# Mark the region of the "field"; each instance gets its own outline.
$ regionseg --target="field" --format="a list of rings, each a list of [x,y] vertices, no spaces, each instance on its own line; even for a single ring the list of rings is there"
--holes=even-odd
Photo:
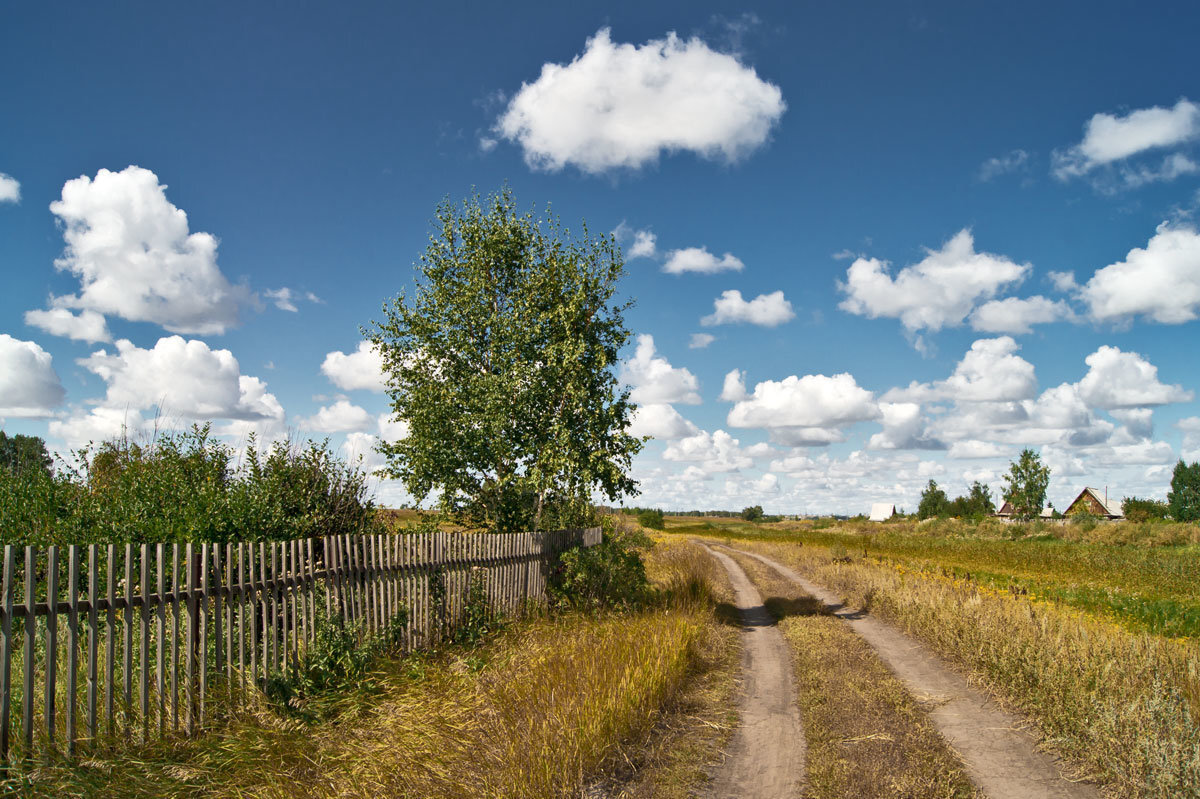
[[[1126,535],[1128,543],[1107,545],[1068,526],[1058,530],[980,527],[961,523],[867,525],[854,522],[826,527],[809,523],[751,525],[738,520],[672,518],[671,532],[714,537],[777,559],[843,596],[851,606],[865,608],[918,638],[1036,724],[1044,742],[1075,764],[1079,776],[1092,776],[1119,796],[1197,796],[1200,774],[1200,652],[1194,639],[1199,555],[1193,542],[1164,544],[1141,531],[1100,530],[1100,535]],[[1165,531],[1175,540],[1187,541],[1194,533],[1186,528]]]

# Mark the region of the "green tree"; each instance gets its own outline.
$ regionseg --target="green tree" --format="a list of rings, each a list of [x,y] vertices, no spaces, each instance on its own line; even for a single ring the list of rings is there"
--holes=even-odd
[[[1025,519],[1038,517],[1045,504],[1050,472],[1049,467],[1043,465],[1038,454],[1031,449],[1025,448],[1020,454],[1017,461],[1010,463],[1010,468],[1006,478],[1006,485],[1002,492],[1003,499],[1012,505],[1015,516]]]
[[[946,494],[934,480],[930,479],[920,498],[917,515],[919,519],[924,519],[949,515],[951,507]]]
[[[756,522],[762,520],[764,516],[764,512],[761,505],[757,505],[744,508],[741,512],[741,519],[751,522]]]
[[[420,501],[436,490],[442,511],[465,523],[503,531],[572,526],[591,520],[593,494],[616,500],[637,490],[627,471],[643,441],[625,432],[634,408],[616,377],[617,353],[630,337],[622,316],[629,305],[615,298],[625,265],[613,237],[573,237],[552,214],[519,213],[509,189],[485,198],[475,195],[458,206],[446,200],[437,210],[438,226],[416,268],[416,289],[384,303],[384,317],[365,332],[385,361],[391,409],[410,431],[404,439],[380,444],[389,472]]]
[[[47,451],[43,440],[39,437],[17,434],[10,437],[0,430],[0,468],[6,469],[15,475],[32,470],[41,471],[48,475],[52,472],[53,462]]]
[[[950,516],[978,518],[993,513],[995,509],[990,490],[987,486],[975,480],[969,488],[967,495],[958,497],[951,503]]]
[[[1187,465],[1181,459],[1174,468],[1170,490],[1167,495],[1167,501],[1171,516],[1176,521],[1200,521],[1200,461]]]

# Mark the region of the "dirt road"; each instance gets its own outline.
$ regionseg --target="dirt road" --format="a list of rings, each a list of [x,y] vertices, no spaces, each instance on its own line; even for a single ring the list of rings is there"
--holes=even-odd
[[[960,756],[972,781],[992,799],[1099,799],[1100,793],[1094,785],[1071,782],[1063,777],[1050,757],[1037,750],[1035,740],[1017,717],[1000,709],[983,694],[969,686],[963,677],[949,669],[921,643],[871,616],[843,607],[836,596],[778,562],[754,553],[738,550],[742,554],[756,558],[828,606],[848,623],[869,644],[927,710],[934,725]]]
[[[799,796],[804,773],[805,741],[799,710],[796,702],[791,653],[771,614],[767,611],[758,592],[739,566],[728,555],[709,549],[727,571],[733,584],[744,633],[743,685],[739,701],[739,723],[725,761],[707,794],[714,799],[785,799]]]

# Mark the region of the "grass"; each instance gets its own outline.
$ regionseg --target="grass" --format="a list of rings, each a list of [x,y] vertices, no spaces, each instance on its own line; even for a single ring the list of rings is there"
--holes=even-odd
[[[826,613],[820,603],[752,558],[734,556],[757,586],[769,611],[780,621],[780,629],[792,649],[798,701],[802,712],[807,746],[806,798],[815,799],[839,799],[846,797],[957,799],[979,796],[950,747],[936,731],[925,712],[864,641],[838,619]]]
[[[1060,604],[989,587],[966,577],[910,570],[904,564],[851,556],[835,561],[828,548],[748,541],[741,546],[775,557],[842,595],[852,605],[867,608],[924,641],[948,659],[961,665],[1003,700],[1035,721],[1045,741],[1104,783],[1117,795],[1132,797],[1200,797],[1200,651],[1195,644],[1137,632]]]
[[[542,797],[575,796],[597,781],[611,782],[628,796],[685,796],[704,776],[704,765],[715,758],[733,722],[727,712],[736,668],[736,634],[717,623],[709,561],[692,545],[658,546],[650,566],[659,588],[657,603],[639,612],[556,615],[517,622],[478,646],[381,663],[366,681],[372,690],[345,692],[325,700],[320,712],[307,719],[279,715],[263,705],[218,731],[190,740],[172,740],[124,750],[119,758],[94,757],[72,765],[59,761],[38,764],[27,782],[6,786],[29,796],[195,797],[240,796],[273,797]]]
[[[1123,522],[1099,525],[1087,532],[1079,525],[1005,525],[989,520],[977,524],[942,519],[924,524],[900,522],[877,525],[850,522],[822,529],[810,522],[754,525],[736,520],[717,520],[675,517],[672,531],[704,535],[728,535],[757,540],[789,541],[866,553],[910,570],[970,579],[993,589],[1011,590],[1068,606],[1114,621],[1133,631],[1152,633],[1173,638],[1200,638],[1200,544],[1179,542],[1198,541],[1196,525]],[[1014,540],[1005,536],[1023,535]]]

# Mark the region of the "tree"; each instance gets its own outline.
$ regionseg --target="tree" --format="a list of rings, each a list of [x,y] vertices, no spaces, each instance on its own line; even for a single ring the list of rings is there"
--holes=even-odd
[[[967,495],[958,497],[951,503],[950,515],[961,517],[981,517],[993,513],[995,509],[990,490],[987,486],[975,480],[970,487]]]
[[[920,498],[917,515],[919,519],[924,519],[949,515],[950,503],[945,493],[934,480],[930,479]]]
[[[0,430],[0,468],[4,468],[17,475],[33,470],[51,474],[53,462],[46,449],[43,438],[19,434],[8,436]]]
[[[409,427],[406,438],[378,445],[387,460],[387,474],[400,480],[419,501],[436,490],[442,510],[463,523],[503,531],[571,526],[590,520],[593,493],[615,500],[637,490],[627,471],[643,440],[625,432],[634,408],[615,374],[618,352],[630,337],[622,316],[629,304],[616,300],[616,286],[625,269],[620,250],[613,237],[573,237],[551,214],[518,213],[510,189],[485,198],[475,195],[458,206],[446,200],[437,209],[437,228],[416,268],[415,290],[384,303],[384,318],[364,332],[383,357],[392,412]]]
[[[1170,490],[1167,495],[1167,501],[1171,517],[1176,521],[1200,521],[1200,461],[1187,466],[1181,459],[1174,468]]]
[[[1031,449],[1026,448],[1021,452],[1017,461],[1010,463],[1010,468],[1006,478],[1006,485],[1002,493],[1003,498],[1012,505],[1014,515],[1020,518],[1027,519],[1038,517],[1045,504],[1047,487],[1049,482],[1050,469],[1041,463],[1040,456]]]
[[[741,518],[746,521],[755,522],[762,520],[764,516],[764,512],[761,505],[745,507],[741,512]]]

